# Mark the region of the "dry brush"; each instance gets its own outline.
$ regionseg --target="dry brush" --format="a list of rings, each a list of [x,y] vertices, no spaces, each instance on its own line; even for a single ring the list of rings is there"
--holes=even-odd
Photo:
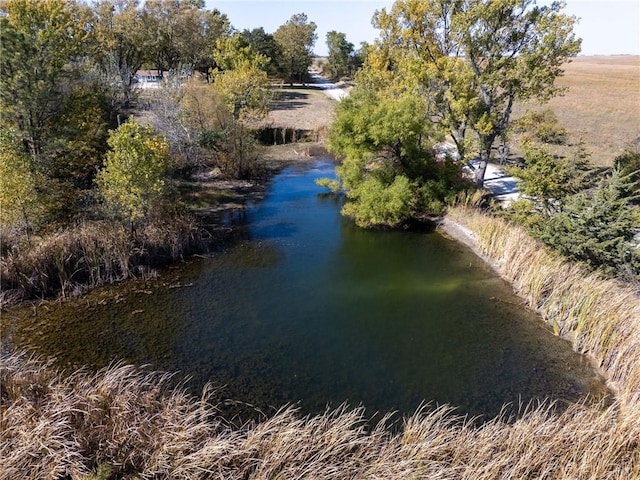
[[[319,415],[300,418],[292,408],[284,408],[262,422],[236,426],[221,418],[211,395],[205,392],[200,399],[171,386],[170,377],[118,364],[95,373],[79,372],[67,375],[40,361],[16,354],[1,358],[2,411],[0,439],[0,479],[74,478],[269,479],[411,479],[422,478],[455,479],[545,478],[554,479],[628,479],[640,476],[640,425],[638,404],[622,406],[618,403],[599,409],[576,404],[560,413],[549,404],[528,408],[517,420],[497,418],[479,426],[455,416],[449,407],[419,410],[394,432],[388,428],[388,417],[371,427],[362,409],[342,408]]]

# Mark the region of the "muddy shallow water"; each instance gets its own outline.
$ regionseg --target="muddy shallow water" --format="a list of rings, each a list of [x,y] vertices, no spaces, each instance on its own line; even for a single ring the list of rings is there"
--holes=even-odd
[[[77,301],[16,309],[3,314],[3,333],[16,348],[32,348],[46,356],[55,355],[60,365],[100,367],[116,360],[150,365],[153,369],[176,371],[190,379],[187,385],[196,392],[208,381],[221,388],[223,397],[267,413],[287,403],[297,403],[303,412],[317,412],[338,404],[363,405],[371,412],[392,410],[410,414],[423,402],[455,404],[461,414],[495,416],[506,402],[518,405],[545,398],[566,402],[577,402],[589,394],[599,397],[606,390],[585,357],[574,353],[567,342],[551,334],[537,315],[525,308],[512,289],[467,248],[436,233],[366,231],[340,216],[340,199],[325,195],[314,179],[333,175],[333,163],[320,161],[309,166],[288,168],[275,178],[263,201],[249,206],[241,217],[245,238],[223,252],[169,269],[156,278],[98,290]]]

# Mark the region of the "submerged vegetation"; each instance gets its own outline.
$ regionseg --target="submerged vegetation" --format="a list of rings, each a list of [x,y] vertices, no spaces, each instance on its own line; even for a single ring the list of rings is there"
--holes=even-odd
[[[639,423],[640,407],[640,329],[637,292],[627,285],[598,276],[547,252],[523,230],[473,209],[457,208],[450,213],[477,234],[477,246],[559,334],[569,339],[576,350],[590,355],[607,376],[616,396],[604,405],[574,404],[558,409],[549,404],[521,406],[524,412],[516,418],[499,417],[480,424],[457,416],[453,407],[426,408],[396,424],[388,418],[375,424],[361,409],[341,409],[303,418],[290,407],[252,424],[234,424],[218,412],[224,400],[221,393],[206,388],[200,398],[186,394],[171,377],[117,364],[95,373],[61,371],[46,363],[17,354],[2,357],[0,378],[3,412],[0,440],[0,478],[27,477],[80,478],[332,478],[441,478],[464,479],[525,478],[596,478],[611,479],[636,478],[640,473]]]
[[[520,227],[511,225],[502,219],[486,215],[473,208],[459,206],[448,210],[448,215],[470,229],[476,238],[479,253],[489,260],[503,277],[513,285],[517,293],[522,296],[533,309],[537,310],[557,334],[571,341],[574,349],[596,360],[618,392],[619,399],[624,403],[634,404],[638,402],[637,394],[640,387],[640,300],[637,290],[631,285],[590,272],[583,266],[569,262],[560,255],[549,251]]]

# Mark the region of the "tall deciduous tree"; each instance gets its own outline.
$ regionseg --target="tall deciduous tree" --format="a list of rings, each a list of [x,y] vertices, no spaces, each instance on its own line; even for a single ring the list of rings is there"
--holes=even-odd
[[[135,74],[150,57],[152,43],[154,38],[154,32],[150,31],[148,17],[143,9],[139,8],[138,0],[101,0],[94,6],[94,20],[93,31],[96,41],[95,57],[100,68],[105,76],[109,84],[117,84],[121,97],[120,101],[122,106],[126,108],[130,104]]]
[[[332,77],[336,79],[348,73],[350,58],[354,50],[354,45],[346,40],[346,35],[343,33],[335,31],[329,31],[326,36],[326,42],[329,54],[328,59],[328,67]]]
[[[316,30],[316,23],[308,21],[307,15],[303,13],[295,14],[283,25],[278,28],[274,34],[274,37],[279,47],[282,54],[281,59],[281,68],[285,76],[292,85],[294,80],[303,81],[312,62],[312,49],[317,39]]]
[[[572,32],[575,18],[562,13],[563,3],[556,0],[547,6],[537,6],[535,0],[398,0],[389,12],[384,9],[376,14],[373,21],[381,31],[378,47],[378,67],[391,70],[395,79],[402,78],[408,88],[430,99],[431,113],[447,129],[463,158],[469,148],[467,133],[472,130],[476,135],[480,164],[475,173],[476,183],[481,186],[494,142],[508,128],[514,102],[527,99],[547,100],[560,92],[554,81],[562,72],[562,65],[579,52],[580,42]]]
[[[151,38],[151,54],[154,58],[153,61],[158,69],[172,71],[185,70],[189,73],[194,70],[199,70],[205,73],[207,69],[213,66],[213,59],[211,55],[215,41],[230,34],[230,25],[227,17],[217,10],[209,11],[205,9],[205,2],[201,0],[147,0],[144,7],[148,19]]]
[[[250,46],[246,45],[241,35],[237,34],[233,37],[219,40],[214,51],[214,56],[220,68],[214,71],[215,88],[226,100],[235,120],[255,114],[259,116],[266,112],[269,100],[268,88],[269,84],[265,68],[268,62],[268,58],[252,50]]]
[[[64,81],[70,80],[76,71],[77,61],[83,53],[83,47],[89,36],[87,11],[72,0],[52,0],[45,2],[30,0],[11,0],[3,3],[0,18],[0,31],[2,47],[0,58],[0,104],[2,121],[16,127],[20,134],[26,150],[38,164],[45,136],[52,118],[59,110],[64,97]]]

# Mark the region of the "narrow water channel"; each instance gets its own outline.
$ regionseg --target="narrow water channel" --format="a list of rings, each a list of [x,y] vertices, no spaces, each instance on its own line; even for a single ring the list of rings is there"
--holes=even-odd
[[[268,413],[287,403],[297,403],[303,412],[316,412],[348,402],[351,406],[364,405],[371,412],[395,411],[410,414],[424,402],[455,405],[461,414],[496,416],[505,403],[522,404],[545,397],[569,403],[604,390],[585,358],[573,352],[568,343],[552,335],[543,324],[481,260],[463,246],[436,233],[401,231],[386,232],[362,230],[340,216],[340,201],[313,183],[319,177],[333,176],[333,163],[322,161],[309,166],[287,169],[277,176],[263,201],[247,208],[245,217],[247,238],[225,251],[169,270],[153,281],[137,281],[96,292],[75,302],[11,311],[8,316],[22,316],[10,333],[17,348],[34,348],[38,353],[57,356],[61,365],[99,367],[118,359],[190,376],[188,386],[196,391],[208,381],[223,388],[223,396]]]

